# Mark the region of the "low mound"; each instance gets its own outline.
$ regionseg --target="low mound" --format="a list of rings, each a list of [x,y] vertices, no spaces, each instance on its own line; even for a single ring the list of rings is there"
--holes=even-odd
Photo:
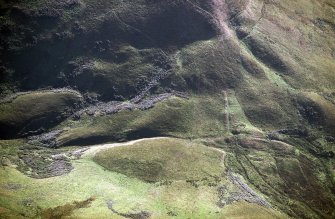
[[[280,219],[281,218],[288,218],[287,216],[275,210],[266,208],[252,203],[245,202],[241,201],[243,202],[237,202],[224,209],[224,213],[222,218],[226,218],[253,219],[261,219],[276,218]]]
[[[206,180],[219,179],[223,172],[223,168],[221,166],[222,153],[219,152],[201,145],[196,144],[181,140],[169,139],[159,139],[161,140],[139,142],[133,145],[122,147],[116,147],[104,150],[97,153],[94,158],[94,161],[100,165],[111,171],[121,173],[130,177],[135,177],[147,182],[171,181],[176,180]]]
[[[61,89],[57,90],[39,91],[23,93],[8,99],[0,102],[0,138],[8,138],[37,133],[49,128],[55,125],[71,115],[80,104],[82,100],[82,96],[75,91],[66,89]]]
[[[320,130],[321,126],[329,135],[335,136],[335,110],[334,97],[331,95],[325,95],[323,96],[314,92],[301,92],[298,97],[298,102],[299,106],[298,108],[301,115],[311,124],[319,128]]]

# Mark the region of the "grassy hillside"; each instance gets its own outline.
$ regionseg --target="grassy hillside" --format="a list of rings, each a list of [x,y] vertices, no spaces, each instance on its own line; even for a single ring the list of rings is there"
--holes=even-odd
[[[124,215],[131,214],[138,218],[147,218],[139,216],[141,212],[147,212],[151,218],[221,218],[237,216],[241,218],[267,218],[271,217],[286,218],[288,217],[273,209],[244,201],[242,195],[234,195],[241,190],[238,186],[232,183],[223,172],[223,168],[220,164],[223,152],[208,148],[197,142],[175,139],[159,139],[139,142],[129,146],[122,146],[99,151],[96,153],[88,151],[81,159],[72,161],[74,169],[71,173],[61,176],[43,179],[32,179],[12,168],[6,167],[1,168],[0,173],[1,194],[0,199],[0,215],[5,218],[55,218],[59,217],[82,218],[96,217],[101,218],[125,218]],[[155,183],[149,183],[129,175],[107,170],[92,160],[104,161],[101,158],[115,151],[130,151],[129,156],[135,158],[142,155],[141,162],[146,162],[160,157],[170,163],[164,167],[168,176]],[[227,186],[229,194],[233,197],[243,199],[220,208],[217,204],[220,198],[217,186]],[[145,153],[139,154],[133,153],[134,148],[155,149],[155,154]],[[172,150],[178,151],[180,155],[178,164],[179,172],[171,171],[176,163],[171,161],[176,158],[176,153],[168,152]],[[140,166],[129,166],[123,165],[119,168],[131,167],[127,171],[135,170]],[[215,181],[210,179],[214,174],[221,175]],[[189,166],[190,161],[194,166]],[[209,180],[203,180],[205,176]],[[186,149],[191,147],[191,151]]]
[[[1,132],[0,136],[6,138],[11,137],[15,137],[18,132],[22,135],[31,135],[30,131],[42,132],[60,122],[70,116],[74,111],[80,107],[82,101],[82,97],[80,93],[70,90],[57,90],[49,91],[45,91],[27,92],[9,97],[0,103],[0,130]]]
[[[135,177],[148,182],[186,180],[196,181],[208,179],[210,181],[221,177],[223,170],[220,164],[223,154],[216,151],[207,151],[206,147],[198,146],[193,146],[181,145],[182,142],[174,141],[158,140],[152,143],[135,144],[125,148],[121,147],[117,148],[113,148],[106,151],[102,151],[95,155],[94,160],[96,162],[110,171],[122,173],[130,177]]]
[[[1,0],[0,5],[0,148],[1,155],[0,186],[0,217],[11,218],[27,217],[58,218],[90,218],[98,212],[101,218],[237,218],[287,218],[334,218],[335,214],[335,61],[335,3],[331,0],[252,0],[161,0],[157,1],[139,0],[130,1],[114,0],[70,0],[66,1],[46,0]],[[92,145],[135,140],[149,137],[169,137],[108,148],[91,155]]]

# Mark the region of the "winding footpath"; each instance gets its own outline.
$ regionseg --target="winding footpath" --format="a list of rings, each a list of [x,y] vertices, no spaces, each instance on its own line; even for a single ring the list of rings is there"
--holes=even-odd
[[[226,119],[225,123],[226,121],[227,132],[230,132],[230,120],[229,105],[228,95],[227,91],[223,91],[224,96],[224,100],[225,116],[225,121]]]
[[[127,142],[117,143],[102,144],[91,146],[90,145],[89,149],[83,152],[82,157],[92,157],[99,152],[103,150],[104,150],[116,147],[123,147],[133,145],[133,144],[145,141],[159,140],[164,139],[168,139],[168,137],[156,137],[152,138],[147,138],[139,139]]]

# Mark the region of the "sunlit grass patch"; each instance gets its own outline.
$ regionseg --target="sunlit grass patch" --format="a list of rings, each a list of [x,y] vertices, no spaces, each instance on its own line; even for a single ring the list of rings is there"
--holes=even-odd
[[[223,170],[222,166],[220,164],[222,157],[222,153],[213,150],[201,145],[193,144],[183,140],[160,139],[162,140],[146,141],[125,147],[117,147],[104,150],[96,154],[94,161],[111,171],[118,172],[131,177],[135,177],[148,182],[152,182],[176,180],[192,180],[215,179],[221,177]]]

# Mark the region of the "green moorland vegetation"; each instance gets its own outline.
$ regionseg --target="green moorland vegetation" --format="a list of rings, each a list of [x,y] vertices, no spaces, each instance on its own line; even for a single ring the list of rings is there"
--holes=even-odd
[[[335,4],[333,0],[252,0],[135,0],[131,1],[115,0],[0,0],[0,218],[207,218],[335,218],[335,49]]]
[[[275,210],[241,200],[233,203],[222,208],[217,205],[219,199],[217,187],[221,185],[226,186],[229,194],[240,191],[238,187],[230,181],[224,173],[224,168],[221,163],[223,152],[212,149],[193,141],[166,138],[168,139],[147,140],[128,146],[121,146],[93,152],[88,151],[81,159],[72,161],[74,169],[71,173],[57,177],[41,179],[33,179],[26,176],[9,166],[4,167],[0,170],[2,190],[0,199],[2,216],[6,218],[34,218],[38,217],[45,218],[123,218],[122,214],[139,214],[144,211],[149,212],[152,218],[223,218],[227,216],[247,218],[267,218],[271,217],[286,218],[286,216]],[[115,159],[122,159],[129,162],[120,162],[116,168],[113,164],[113,159],[105,159],[108,154],[121,154],[122,158],[115,156]],[[160,175],[154,175],[155,169],[157,163],[164,163]],[[150,170],[149,174],[142,175],[146,170]],[[12,141],[11,148],[15,146]],[[153,153],[147,152],[153,150]],[[113,208],[112,212],[109,208]]]

